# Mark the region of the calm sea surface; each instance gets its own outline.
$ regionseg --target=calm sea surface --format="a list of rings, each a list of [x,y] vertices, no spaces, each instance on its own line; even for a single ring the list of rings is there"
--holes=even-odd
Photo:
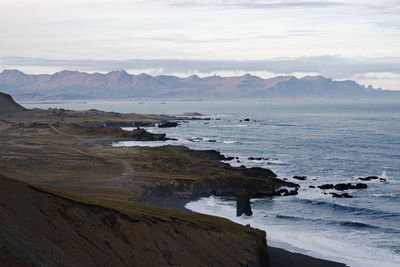
[[[96,109],[120,112],[179,114],[192,111],[199,112],[212,119],[208,121],[190,121],[175,128],[160,129],[148,128],[153,132],[166,132],[167,136],[179,139],[168,143],[187,146],[196,149],[216,149],[228,156],[238,156],[240,162],[232,161],[232,165],[258,166],[271,169],[281,178],[286,178],[301,185],[299,196],[252,199],[254,216],[235,218],[235,201],[211,196],[188,204],[186,208],[199,212],[226,217],[239,223],[248,224],[266,231],[269,244],[318,257],[344,262],[351,266],[400,266],[400,103],[365,103],[351,100],[345,103],[321,102],[232,101],[228,102],[156,102],[120,101],[116,102],[22,102],[25,107],[81,109]],[[358,183],[357,177],[372,176],[384,177],[389,182],[369,181],[367,189],[346,191],[355,198],[347,199],[333,198],[319,189],[308,188],[326,183]],[[125,142],[116,145],[159,145],[159,142]],[[307,181],[298,181],[293,179],[293,175],[306,175]],[[268,160],[250,161],[249,156],[269,158]],[[241,121],[248,118],[249,122]]]

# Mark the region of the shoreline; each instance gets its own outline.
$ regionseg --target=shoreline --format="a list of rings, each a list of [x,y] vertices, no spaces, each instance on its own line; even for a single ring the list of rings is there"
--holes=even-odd
[[[346,264],[309,256],[301,253],[291,252],[283,248],[269,246],[267,239],[268,250],[270,257],[270,267],[285,267],[289,266],[304,267],[317,267],[321,266],[330,267],[343,267],[347,266]],[[172,209],[190,211],[185,206],[188,202],[194,201],[199,198],[162,197],[154,197],[151,199],[143,202],[143,204],[153,206]],[[131,139],[125,138],[89,138],[81,140],[76,144],[79,146],[95,146],[99,147],[106,146],[111,146],[112,143],[120,141],[126,141]]]
[[[267,239],[268,250],[270,257],[270,267],[288,267],[292,266],[301,267],[318,267],[322,266],[327,267],[343,267],[347,266],[346,264],[309,256],[301,253],[291,252],[282,248],[269,246]],[[180,210],[189,210],[184,206],[188,203],[197,199],[198,198],[188,198],[166,197],[161,197],[157,198],[154,198],[143,203],[147,205]]]

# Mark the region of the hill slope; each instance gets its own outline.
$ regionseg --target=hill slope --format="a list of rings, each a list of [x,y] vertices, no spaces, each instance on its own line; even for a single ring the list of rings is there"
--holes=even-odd
[[[13,112],[17,111],[21,111],[25,110],[25,108],[15,102],[10,95],[6,94],[0,92],[0,114],[4,114]]]
[[[77,71],[63,71],[52,74],[29,75],[17,70],[4,70],[0,75],[0,90],[11,94],[18,99],[30,100],[35,99],[45,100],[54,99],[82,99],[95,98],[99,99],[132,98],[161,98],[206,99],[270,98],[337,98],[360,97],[385,97],[400,96],[400,92],[376,89],[371,86],[366,87],[350,80],[344,81],[337,81],[319,76],[307,76],[300,79],[293,76],[280,76],[269,79],[264,79],[248,74],[236,77],[227,77],[213,76],[201,78],[195,75],[185,78],[163,75],[154,77],[146,74],[132,75],[123,70],[110,72],[106,74],[95,73],[91,74]]]
[[[267,255],[264,232],[233,223],[225,219],[183,211],[178,211],[140,205],[100,200],[77,199],[71,196],[62,196],[37,189],[25,184],[0,175],[0,248],[0,258],[3,262],[24,263],[36,266],[168,266],[176,265],[191,266],[239,266],[248,264],[250,266],[266,266]]]

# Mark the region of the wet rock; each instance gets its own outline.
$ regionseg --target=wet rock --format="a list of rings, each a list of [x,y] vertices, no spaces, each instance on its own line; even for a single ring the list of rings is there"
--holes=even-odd
[[[333,193],[329,193],[333,196],[331,197],[338,198],[353,198],[352,196],[347,193],[340,194],[332,192]]]
[[[242,121],[248,122],[251,120],[248,118],[247,118]]]
[[[243,214],[247,215],[245,216],[250,216],[253,214],[250,203],[249,194],[245,192],[242,192],[237,195],[236,215],[236,216],[240,216]]]
[[[318,188],[326,190],[329,189],[333,189],[334,187],[334,185],[332,184],[323,184],[325,185],[318,186]]]
[[[317,188],[315,186],[311,185],[310,184],[309,188]]]
[[[344,183],[338,183],[340,184],[336,184],[334,187],[334,189],[341,191],[345,190],[354,189],[355,189],[355,186],[351,185],[353,184],[347,183],[348,184]]]
[[[298,195],[298,189],[296,188],[293,190],[283,189],[278,190],[275,195],[278,196],[289,196]]]
[[[248,160],[267,160],[270,158],[258,157],[249,157]]]
[[[279,189],[278,192],[277,190],[275,195],[280,196],[285,196],[289,195],[289,191],[286,189]]]
[[[387,182],[387,179],[383,178],[379,178],[379,181],[382,182]]]
[[[379,178],[376,176],[367,176],[369,177],[363,177],[365,178],[362,177],[357,178],[362,181],[366,181],[375,180]]]
[[[305,180],[308,178],[305,176],[293,176],[294,179],[301,180]]]
[[[166,123],[159,124],[158,127],[161,128],[177,127],[179,124],[176,122],[164,122]]]
[[[276,187],[282,187],[299,188],[300,186],[301,185],[292,182],[288,182],[286,178],[282,179],[273,178],[274,183]]]
[[[230,157],[226,157],[226,161],[230,161],[234,159],[234,157],[228,156]]]
[[[367,185],[362,183],[357,183],[359,184],[354,185],[350,183],[339,183],[334,186],[334,189],[341,191],[345,190],[356,189],[366,189],[367,187]]]
[[[368,184],[358,183],[355,185],[355,189],[365,189],[369,186],[366,185]]]

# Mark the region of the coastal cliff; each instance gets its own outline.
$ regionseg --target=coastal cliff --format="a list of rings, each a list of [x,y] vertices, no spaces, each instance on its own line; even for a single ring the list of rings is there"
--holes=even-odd
[[[18,266],[30,265],[39,266],[170,266],[175,265],[192,266],[268,266],[268,257],[265,236],[265,232],[236,224],[226,219],[183,211],[172,210],[129,203],[75,197],[61,192],[47,192],[24,183],[13,180],[0,175],[0,190],[7,193],[0,194],[0,246],[3,252],[0,258],[5,262],[16,262]]]
[[[164,265],[205,266],[269,266],[268,253],[265,232],[246,226],[242,226],[225,219],[194,213],[189,211],[169,209],[141,204],[160,198],[178,197],[184,201],[195,197],[213,194],[231,196],[244,189],[253,190],[255,194],[271,195],[274,191],[275,175],[271,172],[232,167],[220,161],[225,157],[216,151],[198,151],[179,146],[117,148],[109,146],[110,140],[149,138],[153,140],[164,139],[165,135],[151,134],[141,129],[130,133],[115,127],[121,124],[153,124],[173,120],[172,116],[110,113],[93,110],[89,111],[37,110],[0,114],[0,191],[0,244],[0,260],[18,266],[28,265],[43,266],[133,266],[137,265],[156,266]]]

